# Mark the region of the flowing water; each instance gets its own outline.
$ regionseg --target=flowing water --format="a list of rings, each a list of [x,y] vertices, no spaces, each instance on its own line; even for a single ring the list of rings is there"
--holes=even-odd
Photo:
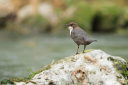
[[[43,35],[40,35],[36,36],[31,36],[24,38],[18,38],[14,39],[12,38],[0,37],[0,81],[4,79],[14,78],[21,77],[25,77],[29,75],[30,73],[29,67],[30,68],[34,71],[36,71],[41,68],[45,65],[49,64],[54,61],[56,61],[65,57],[67,57],[75,54],[77,49],[77,45],[74,43],[70,37],[70,35],[66,36],[57,36]],[[112,55],[119,56],[124,57],[122,58],[128,59],[128,35],[123,35],[105,34],[96,35],[91,35],[93,39],[95,39],[99,42],[93,43],[85,48],[88,49],[100,49]],[[79,52],[82,52],[83,48],[83,46],[80,46]]]

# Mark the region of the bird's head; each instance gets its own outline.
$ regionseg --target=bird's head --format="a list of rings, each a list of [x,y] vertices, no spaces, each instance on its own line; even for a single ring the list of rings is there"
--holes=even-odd
[[[73,22],[68,23],[70,24],[65,24],[66,28],[67,26],[70,31],[70,35],[71,33],[71,31],[79,26],[75,23]]]
[[[73,29],[79,25],[75,24],[77,23],[71,22],[70,23],[65,25],[66,27],[71,28],[72,26]]]

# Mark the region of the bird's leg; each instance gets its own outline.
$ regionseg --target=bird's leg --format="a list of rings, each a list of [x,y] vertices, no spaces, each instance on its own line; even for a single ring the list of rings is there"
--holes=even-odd
[[[84,45],[84,48],[83,53],[85,53],[84,50],[85,52],[86,45]]]
[[[78,53],[79,45],[77,45],[78,47],[76,54],[77,56]]]

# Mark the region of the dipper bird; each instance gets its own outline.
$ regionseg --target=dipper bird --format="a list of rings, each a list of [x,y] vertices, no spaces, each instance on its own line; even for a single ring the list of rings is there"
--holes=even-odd
[[[84,48],[83,53],[86,53],[84,51],[86,47],[86,45],[88,45],[92,43],[93,42],[97,42],[97,40],[91,40],[90,36],[82,29],[75,23],[73,22],[69,22],[71,23],[64,25],[67,27],[69,27],[67,28],[71,31],[70,32],[71,37],[73,40],[77,45],[78,46],[76,54],[78,54],[79,45],[84,45]]]

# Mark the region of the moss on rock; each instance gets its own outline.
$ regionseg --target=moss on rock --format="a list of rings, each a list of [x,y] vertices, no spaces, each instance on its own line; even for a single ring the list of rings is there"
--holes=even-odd
[[[1,81],[1,85],[12,84],[14,84],[14,82],[10,80],[5,80],[7,79]]]
[[[39,70],[33,73],[35,74],[35,75],[31,74],[27,77],[23,78],[21,77],[13,79],[13,78],[8,80],[6,79],[1,81],[1,84],[3,85],[10,84],[14,84],[14,82],[26,82],[34,77],[37,73],[38,74],[43,71],[47,70],[51,68],[51,65],[48,65]]]
[[[126,80],[126,84],[128,84],[128,62],[124,62],[120,60],[116,59],[115,59],[112,57],[108,57],[108,60],[111,60],[113,63],[113,65],[119,74],[122,74],[123,76]],[[120,77],[116,77],[119,79],[123,78],[119,76]]]

